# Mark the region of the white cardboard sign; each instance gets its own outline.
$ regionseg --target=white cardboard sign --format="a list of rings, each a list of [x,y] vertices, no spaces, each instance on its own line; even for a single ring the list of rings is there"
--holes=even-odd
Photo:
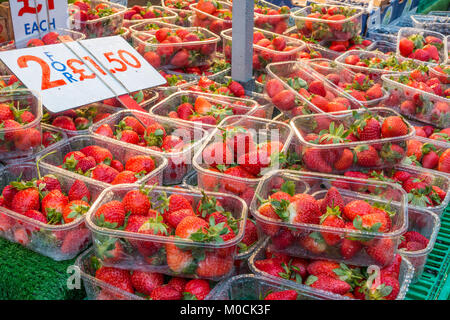
[[[24,47],[28,39],[41,37],[52,30],[60,28],[67,28],[68,16],[68,3],[64,0],[10,0],[9,2],[14,32],[16,47]]]
[[[133,48],[120,36],[108,37],[29,48],[0,52],[0,58],[25,86],[40,93],[43,105],[52,112],[59,112],[102,100],[165,84],[166,80]]]

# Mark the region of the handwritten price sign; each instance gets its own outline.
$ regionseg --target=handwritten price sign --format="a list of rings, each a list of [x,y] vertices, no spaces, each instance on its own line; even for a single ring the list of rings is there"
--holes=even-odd
[[[40,93],[45,107],[53,112],[59,112],[128,93],[165,84],[166,80],[136,51],[120,36],[115,36],[53,45],[0,52],[0,58],[25,86]]]
[[[20,48],[25,46],[27,41],[31,38],[41,36],[47,33],[52,29],[63,28],[67,28],[68,14],[68,5],[67,1],[55,0],[10,0],[9,3],[11,10],[16,47]]]

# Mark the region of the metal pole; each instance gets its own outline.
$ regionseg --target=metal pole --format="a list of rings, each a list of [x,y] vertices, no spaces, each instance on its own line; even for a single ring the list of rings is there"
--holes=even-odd
[[[240,82],[246,90],[250,90],[253,91],[254,85],[253,74],[252,76],[253,68],[252,58],[253,56],[253,38],[254,16],[254,0],[234,0],[232,8],[233,23],[232,26],[232,76],[233,80]]]

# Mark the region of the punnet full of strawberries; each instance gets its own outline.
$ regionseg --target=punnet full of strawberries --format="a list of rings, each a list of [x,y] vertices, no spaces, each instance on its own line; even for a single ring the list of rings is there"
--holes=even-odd
[[[95,225],[94,232],[97,226],[110,229],[110,238],[98,236],[95,249],[99,257],[105,265],[120,267],[128,266],[133,269],[149,271],[162,270],[168,274],[177,274],[186,277],[196,277],[219,280],[231,273],[238,244],[243,238],[245,214],[242,210],[244,206],[242,200],[228,196],[218,196],[197,192],[193,194],[181,189],[167,190],[172,193],[168,195],[164,190],[155,189],[157,193],[152,193],[152,188],[140,186],[118,190],[113,200],[101,202],[89,218]],[[114,230],[123,230],[120,237]]]
[[[287,30],[289,21],[290,12],[290,8],[287,6],[278,7],[268,3],[264,1],[255,1],[255,14],[254,23],[255,27],[274,32],[279,34],[283,34]]]
[[[399,40],[398,47],[399,52],[401,56],[425,62],[430,62],[437,63],[445,61],[444,48],[444,44],[442,39],[438,37],[430,35],[429,36],[425,36],[421,34],[413,34],[408,36],[403,37]]]
[[[309,7],[293,12],[292,17],[294,18],[298,31],[307,37],[310,37],[316,40],[339,40],[344,41],[352,38],[360,33],[362,23],[361,18],[362,11],[354,7],[313,4]]]
[[[232,27],[232,6],[227,3],[221,1],[211,0],[200,0],[195,4],[191,4],[190,7],[194,12],[193,26],[197,26],[205,28],[218,35],[224,30],[228,29]]]
[[[161,7],[143,6],[135,5],[130,9],[126,11],[124,15],[124,19],[127,20],[137,21],[145,19],[160,19],[164,20],[164,18],[172,16],[171,12],[168,12]]]
[[[43,156],[42,162],[46,162],[45,157],[51,158],[51,162],[61,168],[105,183],[112,184],[134,183],[150,173],[156,168],[155,161],[152,156],[142,154],[129,157],[126,161],[122,161],[114,157],[114,155],[109,149],[93,144],[77,150],[69,152],[62,157],[62,163],[57,163],[56,159],[51,157],[52,153]]]
[[[213,57],[216,51],[216,47],[219,40],[217,36],[205,29],[199,28],[181,28],[173,29],[164,27],[157,30],[151,35],[150,32],[140,33],[133,36],[133,43],[137,51],[153,66],[157,68],[164,66],[168,68],[183,68],[201,66],[209,66],[212,62]]]
[[[381,108],[372,108],[371,111],[355,111],[351,114],[347,113],[334,113],[334,115],[322,115],[300,116],[293,119],[291,123],[296,129],[300,142],[296,150],[307,169],[318,172],[327,173],[348,171],[352,168],[366,168],[389,167],[399,163],[406,157],[407,146],[406,141],[408,137],[412,137],[414,130],[401,116],[387,109]]]
[[[315,293],[324,292],[339,295],[352,299],[365,300],[395,300],[399,294],[401,285],[400,280],[401,267],[403,258],[397,254],[392,262],[379,271],[379,278],[380,282],[370,281],[367,267],[359,267],[331,261],[327,260],[317,260],[293,257],[279,252],[274,252],[270,244],[258,259],[254,261],[254,266],[257,271],[272,278],[278,278],[291,281],[296,283],[300,286],[306,286]]]
[[[86,21],[95,20],[112,15],[119,12],[119,11],[116,7],[108,5],[108,4],[102,1],[93,1],[98,3],[96,5],[92,4],[90,0],[82,0],[80,1],[75,1],[73,5],[79,8],[74,15],[77,20],[82,21]]]
[[[0,199],[0,211],[4,211],[0,215],[0,233],[4,238],[18,243],[42,254],[51,257],[56,260],[64,260],[72,258],[89,244],[91,239],[89,230],[85,226],[83,222],[84,216],[99,193],[101,188],[95,186],[82,180],[74,179],[64,175],[55,174],[49,171],[43,176],[38,170],[34,178],[30,177],[29,171],[36,171],[36,167],[29,164],[20,166],[11,167],[1,172],[2,179],[7,179],[9,173],[17,170],[24,173],[27,178],[19,179],[3,184]]]
[[[397,239],[390,237],[378,237],[379,234],[389,234],[399,228],[399,222],[403,219],[397,208],[392,207],[389,203],[365,200],[361,197],[352,196],[343,189],[332,186],[325,192],[318,192],[314,194],[304,193],[296,193],[296,185],[295,181],[286,180],[280,189],[272,189],[273,193],[269,192],[257,195],[258,200],[252,205],[255,210],[253,214],[262,233],[269,236],[274,247],[279,251],[298,256],[320,257],[340,261],[348,261],[348,263],[363,264],[370,262],[381,266],[389,264],[393,258],[397,245]],[[388,199],[398,199],[400,193],[394,189],[378,187],[380,194]],[[307,225],[314,225],[318,227],[311,228]],[[268,199],[263,195],[269,194]],[[274,180],[274,186],[278,186]],[[372,186],[376,189],[377,185]]]

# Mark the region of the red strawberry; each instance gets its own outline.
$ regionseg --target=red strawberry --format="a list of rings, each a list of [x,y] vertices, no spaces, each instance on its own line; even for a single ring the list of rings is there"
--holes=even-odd
[[[134,293],[129,272],[130,271],[110,267],[106,267],[102,266],[101,268],[96,271],[95,277],[98,279],[127,292]]]
[[[346,282],[336,279],[330,277],[325,275],[319,275],[318,277],[313,275],[308,277],[306,281],[306,285],[308,285],[313,288],[322,290],[334,293],[343,295],[347,293],[351,290],[351,286]]]
[[[367,254],[374,259],[376,263],[382,266],[389,264],[392,260],[394,256],[394,252],[395,248],[392,239],[386,238],[381,238],[370,244],[366,249]]]
[[[40,211],[34,210],[27,210],[23,215],[29,218],[36,220],[45,224],[47,224],[47,220],[45,216]]]
[[[139,179],[135,176],[139,175],[134,172],[126,170],[124,170],[117,175],[111,183],[113,185],[129,183],[133,183],[137,181]]]
[[[70,189],[68,193],[69,201],[79,200],[83,200],[90,203],[91,197],[89,190],[84,182],[80,180],[75,180]]]
[[[126,193],[122,200],[122,203],[126,213],[130,213],[136,215],[147,215],[150,208],[151,208],[151,204],[148,195],[148,190],[142,189],[137,190],[131,190]]]
[[[125,170],[130,171],[137,173],[143,172],[147,174],[151,172],[155,169],[155,163],[153,159],[149,156],[143,155],[139,155],[129,158],[125,165]]]
[[[340,269],[340,267],[339,263],[334,262],[326,260],[315,260],[307,266],[307,270],[310,275],[316,275],[314,276],[324,275],[337,279],[338,277],[334,270],[339,269]]]
[[[138,292],[147,295],[151,295],[153,290],[158,287],[162,286],[164,283],[164,277],[162,274],[154,272],[147,272],[135,270],[131,276],[131,282],[134,289]]]
[[[344,216],[347,220],[352,221],[357,217],[355,216],[363,216],[371,213],[372,210],[372,206],[368,203],[362,200],[355,200],[350,202],[344,207],[343,214]]]
[[[61,246],[61,252],[64,254],[75,254],[79,252],[85,248],[91,239],[91,235],[89,230],[84,228],[79,229],[73,229],[68,231],[65,237]]]
[[[375,167],[379,165],[380,163],[380,159],[378,155],[377,151],[373,146],[369,145],[362,145],[355,148],[357,160],[357,164],[363,167]]]
[[[63,129],[72,131],[76,131],[77,129],[73,120],[73,119],[66,116],[58,116],[52,121],[52,125]]]
[[[104,204],[96,211],[95,216],[97,220],[97,224],[100,226],[106,226],[104,227],[114,228],[121,227],[125,220],[125,215],[126,213],[123,204],[119,201],[115,200]]]
[[[265,300],[297,300],[298,295],[297,291],[293,290],[283,290],[285,291],[273,292],[268,294],[264,299]]]
[[[211,290],[210,286],[208,281],[201,279],[194,279],[186,283],[183,294],[184,295],[184,299],[189,300],[204,300]]]
[[[66,224],[71,222],[82,216],[89,210],[90,206],[88,203],[82,200],[73,200],[75,201],[70,201],[64,208],[62,214],[63,219]]]
[[[167,284],[167,285],[171,286],[178,291],[182,293],[183,292],[187,282],[188,282],[188,280],[183,278],[176,277],[172,277],[174,278],[171,278]]]
[[[103,163],[101,163],[95,167],[92,171],[91,174],[91,178],[100,181],[107,183],[112,183],[116,177],[119,173],[117,170]]]
[[[181,300],[183,296],[182,297],[182,293],[178,291],[171,286],[167,285],[163,285],[163,286],[158,287],[153,290],[150,296],[150,299],[155,300]]]
[[[361,141],[362,140],[373,140],[380,139],[381,135],[381,128],[380,124],[376,119],[372,118],[371,118],[367,120],[366,121],[363,129],[358,128],[358,135]]]
[[[413,51],[415,46],[413,41],[407,38],[402,38],[399,43],[399,48],[401,55],[408,58]]]
[[[409,131],[408,126],[400,116],[390,116],[386,118],[385,118],[382,125],[381,129],[381,133],[384,138],[389,137],[395,137],[400,136],[407,135]]]
[[[111,152],[107,149],[96,145],[91,145],[81,149],[80,152],[87,156],[91,156],[95,159],[96,163],[100,163],[104,162],[107,163],[113,160],[113,156]]]
[[[320,208],[322,213],[325,214],[327,211],[327,207],[331,208],[332,209],[336,207],[338,207],[341,212],[343,212],[344,208],[344,202],[342,197],[337,188],[333,187],[331,187],[328,191],[324,198]]]
[[[46,217],[49,224],[57,224],[61,223],[63,216],[63,212],[65,207],[68,203],[68,198],[60,190],[54,190],[50,192],[43,198],[41,203],[42,211]]]

